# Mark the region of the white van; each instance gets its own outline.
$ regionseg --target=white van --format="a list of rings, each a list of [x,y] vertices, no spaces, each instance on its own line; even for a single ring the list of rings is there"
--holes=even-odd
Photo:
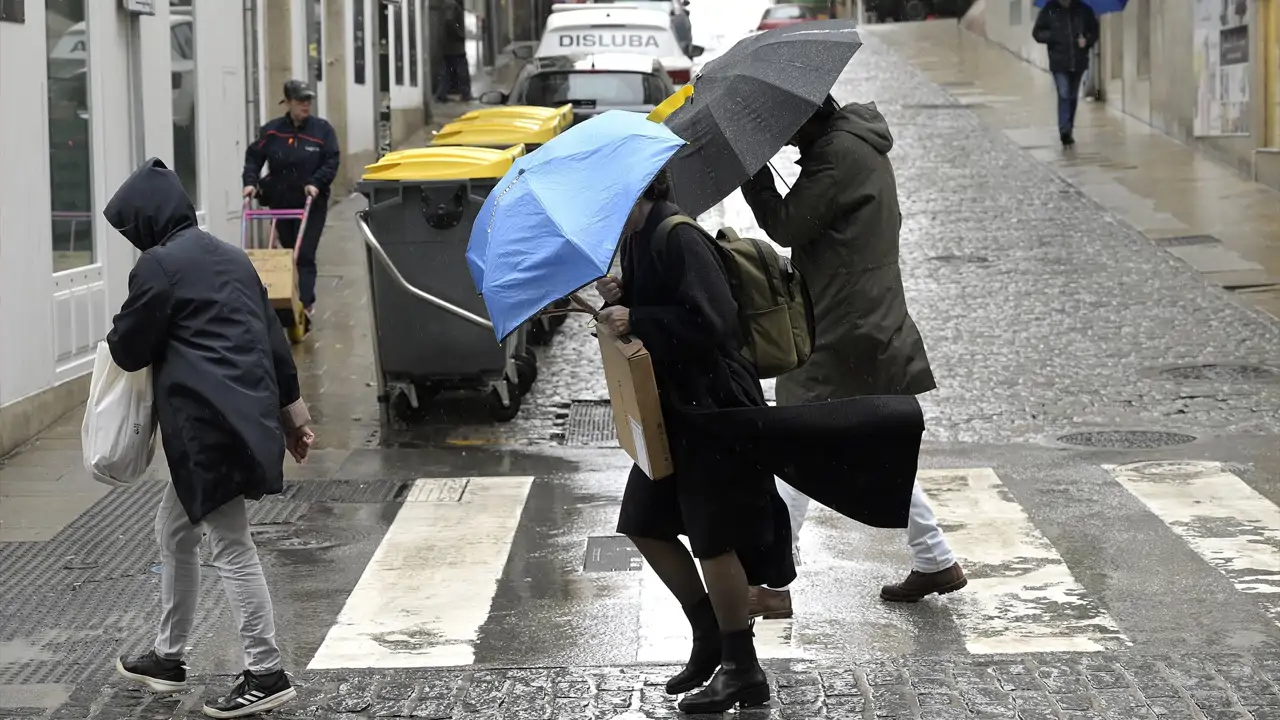
[[[544,33],[534,57],[569,56],[602,53],[631,53],[658,58],[676,87],[691,81],[692,61],[682,50],[670,26],[668,13],[626,5],[557,4],[547,21]],[[691,50],[692,58],[702,54],[703,48],[695,46]]]

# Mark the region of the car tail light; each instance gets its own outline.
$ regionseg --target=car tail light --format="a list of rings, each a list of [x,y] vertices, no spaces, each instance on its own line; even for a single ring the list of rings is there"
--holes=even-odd
[[[668,74],[672,82],[677,85],[686,84],[690,81],[691,71],[687,69],[681,70],[668,70]]]

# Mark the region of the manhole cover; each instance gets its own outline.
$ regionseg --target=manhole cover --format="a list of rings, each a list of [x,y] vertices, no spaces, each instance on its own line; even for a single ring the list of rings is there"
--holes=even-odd
[[[564,437],[564,444],[575,446],[590,446],[606,444],[616,444],[616,434],[613,423],[611,406],[608,401],[575,401],[570,406],[565,424]]]
[[[931,261],[953,263],[982,264],[990,263],[990,259],[984,256],[969,254],[945,254],[927,258]]]
[[[1226,382],[1259,382],[1280,380],[1280,370],[1264,366],[1243,364],[1203,364],[1168,368],[1160,371],[1160,375],[1169,379],[1185,381]]]
[[[1155,431],[1090,431],[1073,433],[1057,437],[1058,442],[1074,446],[1117,449],[1151,449],[1191,443],[1197,439],[1193,436],[1178,433]]]

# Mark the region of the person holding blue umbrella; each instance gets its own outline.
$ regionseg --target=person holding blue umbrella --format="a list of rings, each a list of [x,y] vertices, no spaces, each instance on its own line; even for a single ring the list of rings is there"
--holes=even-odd
[[[636,112],[611,111],[579,124],[514,163],[480,208],[468,245],[467,263],[499,341],[559,298],[569,296],[595,317],[600,331],[639,338],[651,357],[675,473],[655,480],[633,465],[626,482],[618,524],[683,608],[692,629],[692,647],[687,665],[665,683],[668,694],[684,694],[678,709],[694,715],[768,704],[771,694],[768,679],[757,658],[749,609],[751,585],[784,586],[795,578],[788,511],[773,479],[775,475],[832,510],[875,527],[906,528],[925,420],[914,396],[862,397],[801,407],[769,407],[764,399],[757,368],[744,354],[744,330],[723,260],[713,240],[674,203],[673,174],[667,165],[684,143],[674,132]],[[608,304],[597,312],[575,293],[593,282]],[[617,254],[622,264],[621,278],[607,275]]]
[[[1089,3],[1079,0],[1044,0],[1032,31],[1034,41],[1047,46],[1049,69],[1053,76],[1057,93],[1058,123],[1061,144],[1066,148],[1074,145],[1074,123],[1079,97],[1080,84],[1089,66],[1089,51],[1099,39],[1100,28],[1096,13]]]

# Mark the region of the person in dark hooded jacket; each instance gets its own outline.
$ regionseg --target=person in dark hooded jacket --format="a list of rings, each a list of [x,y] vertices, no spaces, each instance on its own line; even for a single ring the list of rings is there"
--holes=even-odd
[[[1050,71],[1054,79],[1058,101],[1058,122],[1061,142],[1066,147],[1074,144],[1073,130],[1081,82],[1089,66],[1089,51],[1099,39],[1100,29],[1096,13],[1082,0],[1047,0],[1038,15],[1032,30],[1033,39],[1038,43],[1046,45]]]
[[[908,312],[899,264],[900,213],[894,172],[887,154],[894,143],[886,121],[873,103],[840,105],[830,96],[790,141],[799,148],[801,173],[787,196],[780,196],[767,164],[741,190],[758,223],[774,242],[792,249],[791,258],[811,290],[816,328],[814,352],[806,364],[776,380],[777,405],[795,406],[863,396],[919,395],[937,388],[920,333]],[[932,593],[945,593],[960,589],[968,582],[946,542],[926,498],[917,483],[911,501],[907,535],[915,566],[903,582],[882,587],[881,596],[884,600],[914,602]],[[753,588],[752,614],[770,618],[791,616],[790,592],[782,588]],[[792,541],[796,543],[810,500],[782,482],[778,487],[792,514]]]
[[[259,276],[244,251],[198,229],[194,207],[175,174],[154,158],[143,163],[118,189],[103,212],[107,222],[142,252],[129,277],[129,293],[106,339],[114,362],[128,373],[151,367],[159,427],[171,477],[157,512],[156,531],[162,554],[160,627],[154,648],[137,658],[119,657],[117,672],[157,692],[179,692],[187,685],[182,659],[195,617],[200,583],[199,546],[203,534],[209,536],[213,562],[222,576],[240,630],[246,669],[228,694],[205,705],[205,714],[219,718],[240,717],[272,709],[297,696],[282,668],[275,640],[273,608],[259,558],[250,533],[245,502],[283,491],[283,462],[286,449],[301,463],[314,438],[288,343]]]

